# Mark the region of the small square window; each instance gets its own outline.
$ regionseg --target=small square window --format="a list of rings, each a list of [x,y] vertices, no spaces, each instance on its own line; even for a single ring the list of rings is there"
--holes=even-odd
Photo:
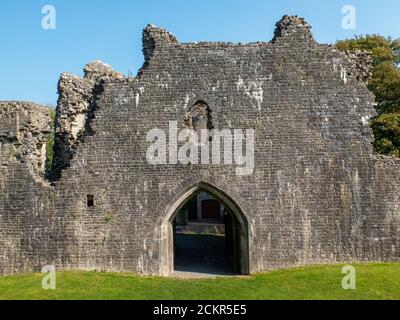
[[[92,195],[87,195],[87,207],[94,207],[94,196]]]

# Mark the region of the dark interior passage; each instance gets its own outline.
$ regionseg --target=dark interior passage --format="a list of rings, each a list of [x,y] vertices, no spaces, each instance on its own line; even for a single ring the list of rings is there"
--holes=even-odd
[[[240,254],[240,243],[237,220],[224,203],[212,195],[204,191],[200,191],[188,200],[180,210],[173,221],[174,239],[174,271],[224,275],[240,274],[240,268],[239,264]]]
[[[230,258],[226,253],[225,236],[199,235],[182,234],[176,233],[175,254],[175,270],[180,271],[200,273],[221,274],[236,274]]]

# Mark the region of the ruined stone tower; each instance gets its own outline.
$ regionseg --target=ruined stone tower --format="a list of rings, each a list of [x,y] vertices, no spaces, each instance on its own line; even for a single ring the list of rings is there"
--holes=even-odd
[[[364,82],[368,79],[367,57],[362,54],[347,55],[330,46],[316,43],[306,22],[295,16],[286,16],[277,25],[273,41],[245,44],[223,43],[181,43],[168,32],[153,26],[146,27],[143,34],[144,65],[135,78],[127,78],[98,61],[86,65],[84,79],[64,73],[59,82],[59,98],[56,116],[55,171],[45,173],[45,145],[50,129],[50,117],[48,108],[25,102],[0,102],[0,274],[40,271],[43,266],[51,264],[60,269],[74,269],[135,272],[142,274],[167,275],[173,271],[172,220],[184,201],[200,190],[205,190],[222,201],[236,218],[239,273],[247,274],[285,267],[314,264],[359,261],[400,261],[400,160],[373,155],[373,136],[368,120],[375,116],[374,101]],[[179,129],[253,129],[255,134],[254,171],[248,175],[237,175],[234,165],[166,164],[154,165],[146,162],[147,133],[156,128],[168,131],[170,121],[175,121]]]

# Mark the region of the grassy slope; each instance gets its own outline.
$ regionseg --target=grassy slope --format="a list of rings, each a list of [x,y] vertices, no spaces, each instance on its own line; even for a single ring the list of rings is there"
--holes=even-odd
[[[357,289],[346,291],[341,288],[342,277],[340,265],[312,267],[298,269],[284,270],[242,278],[227,278],[192,280],[181,280],[166,278],[139,277],[127,274],[112,274],[89,272],[61,272],[57,274],[57,289],[52,291],[46,291],[41,288],[41,280],[43,275],[39,274],[6,277],[0,278],[0,299],[134,299],[183,299],[187,300],[202,299],[342,299],[400,299],[400,264],[370,264],[366,265],[355,265],[357,272]]]

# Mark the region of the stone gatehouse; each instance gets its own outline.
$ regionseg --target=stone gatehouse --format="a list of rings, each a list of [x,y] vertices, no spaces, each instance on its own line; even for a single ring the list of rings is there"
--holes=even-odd
[[[122,271],[153,275],[170,275],[174,270],[174,219],[188,201],[202,191],[218,199],[229,212],[232,244],[238,273],[247,274],[285,267],[326,263],[364,261],[400,261],[400,160],[372,154],[373,134],[368,120],[375,116],[374,99],[365,84],[368,79],[368,56],[362,53],[348,54],[340,52],[332,46],[316,43],[306,22],[297,16],[286,16],[278,21],[273,41],[244,44],[230,43],[181,43],[169,32],[153,26],[146,27],[143,34],[144,64],[136,77],[125,77],[99,61],[87,64],[83,79],[66,73],[61,76],[55,123],[54,170],[45,171],[46,142],[50,131],[50,111],[45,107],[26,102],[0,102],[0,274],[40,271],[43,266],[51,264],[60,269]],[[178,129],[254,129],[254,170],[249,175],[236,175],[237,165],[192,164],[150,164],[146,158],[148,132],[156,128],[167,130],[171,121],[176,121]]]

